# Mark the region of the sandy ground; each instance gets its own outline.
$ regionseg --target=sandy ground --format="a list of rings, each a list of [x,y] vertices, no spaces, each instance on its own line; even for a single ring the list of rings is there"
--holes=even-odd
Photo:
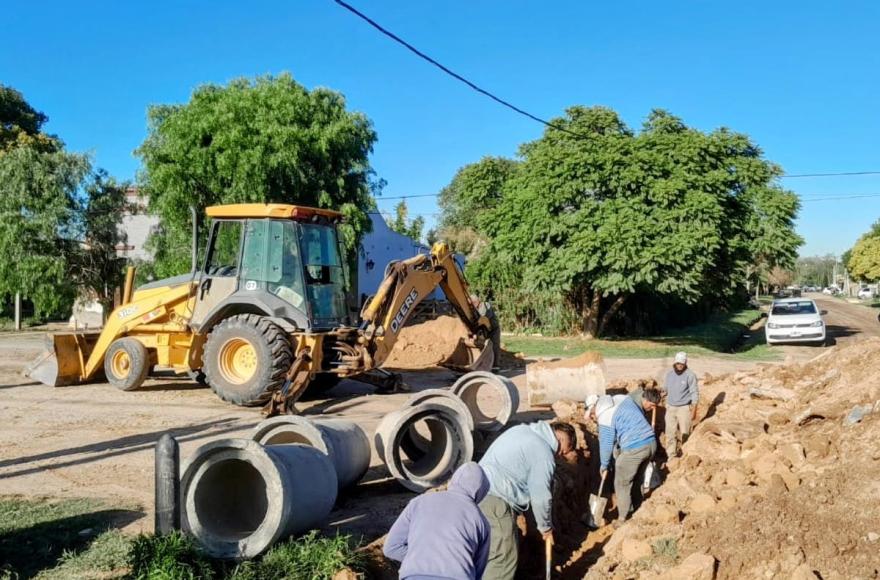
[[[221,437],[243,437],[260,421],[259,410],[239,408],[222,402],[209,390],[184,379],[170,377],[151,379],[137,392],[121,392],[104,383],[52,389],[32,382],[20,373],[42,348],[42,334],[27,333],[0,335],[0,495],[106,498],[123,506],[140,505],[145,515],[127,527],[131,532],[152,530],[153,474],[153,444],[163,432],[172,432],[179,440],[184,461],[198,445]],[[413,495],[388,478],[387,472],[374,452],[371,468],[362,484],[341,497],[328,525],[361,535],[368,541],[384,533],[398,512]],[[347,418],[358,422],[371,437],[382,415],[399,407],[408,394],[376,395],[370,386],[346,380],[329,393],[333,398],[303,403],[304,414]],[[827,322],[836,342],[851,342],[867,335],[880,335],[880,328],[874,310],[833,300],[821,300],[821,306],[829,311]],[[672,361],[661,359],[619,359],[606,361],[608,380],[641,378],[661,375]],[[457,376],[449,370],[436,368],[403,371],[405,382],[414,390],[450,386]],[[756,367],[756,363],[734,359],[693,356],[690,366],[700,375],[744,371]],[[521,394],[520,414],[528,411],[523,368],[502,371],[513,379]],[[822,352],[818,347],[784,347],[787,357],[805,361]],[[542,416],[538,412],[525,417]]]

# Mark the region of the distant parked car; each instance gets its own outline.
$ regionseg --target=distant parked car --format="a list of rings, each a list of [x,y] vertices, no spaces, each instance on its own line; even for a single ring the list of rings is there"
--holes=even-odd
[[[772,302],[765,329],[767,344],[774,344],[790,342],[809,342],[823,344],[826,338],[826,328],[820,311],[813,300],[800,298],[787,298]]]
[[[857,295],[859,299],[870,299],[874,298],[874,293],[872,289],[868,287],[864,287],[859,290]]]
[[[830,286],[825,288],[822,292],[826,295],[836,295],[840,293],[840,290],[835,286]]]

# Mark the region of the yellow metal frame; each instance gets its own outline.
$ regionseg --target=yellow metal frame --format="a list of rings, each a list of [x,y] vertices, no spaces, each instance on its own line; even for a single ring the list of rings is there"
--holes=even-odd
[[[303,220],[311,218],[316,215],[335,220],[342,219],[344,214],[331,210],[286,204],[236,204],[212,206],[206,208],[206,216],[214,218],[270,218]]]

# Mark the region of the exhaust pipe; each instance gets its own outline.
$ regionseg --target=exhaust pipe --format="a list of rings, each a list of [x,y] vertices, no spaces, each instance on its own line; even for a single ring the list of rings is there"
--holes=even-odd
[[[198,247],[199,225],[199,214],[195,206],[190,206],[192,225],[192,235],[191,258],[191,271],[194,275],[198,269]]]

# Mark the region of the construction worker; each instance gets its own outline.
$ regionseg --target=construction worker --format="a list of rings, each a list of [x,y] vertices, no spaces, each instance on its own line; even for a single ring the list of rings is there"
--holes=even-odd
[[[488,478],[490,485],[489,493],[480,504],[480,508],[488,520],[491,530],[489,559],[484,576],[486,580],[513,580],[517,568],[518,546],[516,515],[531,507],[539,531],[546,542],[553,543],[552,506],[552,494],[551,489],[556,463],[556,456],[565,456],[575,448],[576,436],[573,426],[566,423],[552,423],[542,422],[516,426],[506,431],[492,443],[480,463]]]
[[[678,435],[680,430],[682,445],[687,439],[698,412],[699,394],[698,380],[694,372],[687,367],[688,360],[686,352],[679,352],[675,355],[673,368],[667,372],[662,389],[666,394],[665,428],[666,432],[666,450],[669,457],[677,457],[679,453]]]
[[[622,522],[628,517],[632,503],[632,491],[633,483],[656,453],[656,440],[653,429],[646,419],[644,414],[645,406],[656,405],[659,400],[659,392],[649,390],[644,397],[643,406],[639,407],[630,397],[625,396],[617,403],[609,396],[601,397],[592,410],[591,415],[598,423],[600,450],[600,477],[606,477],[616,445],[620,449],[615,458],[614,486],[619,514],[618,521]]]
[[[458,468],[451,478],[447,491],[421,495],[410,502],[391,527],[384,545],[384,553],[388,558],[402,562],[399,572],[399,578],[408,580],[445,578],[474,580],[482,578],[488,560],[490,535],[489,523],[478,506],[489,491],[489,482],[484,472],[477,463],[469,462]]]
[[[645,410],[646,414],[656,408],[655,404],[647,407],[643,406],[643,400],[645,392],[657,389],[657,382],[652,379],[650,381],[642,380],[638,381],[638,386],[627,394],[636,404]]]

